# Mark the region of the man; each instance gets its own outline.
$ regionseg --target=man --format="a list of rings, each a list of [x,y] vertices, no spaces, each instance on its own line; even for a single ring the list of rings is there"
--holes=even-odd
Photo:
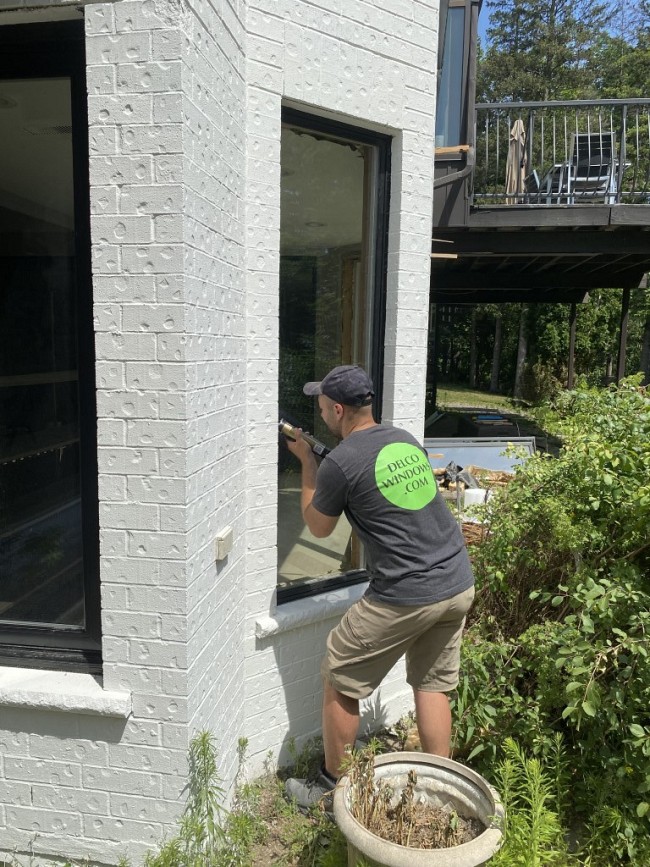
[[[447,694],[458,685],[461,637],[466,615],[474,596],[474,583],[470,563],[459,528],[439,492],[425,451],[408,432],[374,422],[371,405],[374,394],[372,381],[360,366],[346,365],[333,368],[321,382],[306,383],[304,394],[317,396],[323,422],[341,442],[319,465],[308,444],[301,437],[287,445],[302,464],[301,513],[311,533],[320,538],[331,535],[343,511],[364,545],[370,582],[364,597],[352,606],[329,636],[321,671],[324,682],[322,720],[324,760],[318,782],[288,779],[286,792],[305,808],[320,800],[337,783],[346,746],[355,743],[359,721],[359,700],[371,694],[402,655],[406,655],[407,679],[414,692],[417,725],[423,751],[448,757],[451,733],[451,715]]]

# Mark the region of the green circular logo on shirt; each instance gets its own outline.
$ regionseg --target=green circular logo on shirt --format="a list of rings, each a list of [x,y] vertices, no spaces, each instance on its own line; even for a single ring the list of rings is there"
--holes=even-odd
[[[423,508],[434,499],[437,491],[436,482],[427,457],[420,449],[413,445],[401,442],[385,446],[378,454],[375,464],[375,478],[378,487],[383,496],[393,504],[401,508],[415,511]]]

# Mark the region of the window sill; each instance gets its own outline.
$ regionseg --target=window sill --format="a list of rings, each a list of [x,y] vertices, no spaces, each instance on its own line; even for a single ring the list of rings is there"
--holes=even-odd
[[[131,694],[127,692],[104,690],[100,678],[87,674],[71,672],[57,672],[13,667],[0,670],[0,707],[28,708],[36,710],[69,712],[73,713],[122,718],[126,719],[131,714]]]
[[[256,639],[264,639],[331,618],[340,616],[356,601],[363,596],[367,587],[367,582],[324,592],[318,595],[286,603],[278,607],[273,615],[257,618],[255,625]]]

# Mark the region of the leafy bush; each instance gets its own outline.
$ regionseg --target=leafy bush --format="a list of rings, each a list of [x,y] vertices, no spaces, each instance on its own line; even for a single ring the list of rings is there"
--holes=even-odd
[[[604,391],[585,389],[561,395],[544,420],[564,437],[559,458],[536,455],[518,472],[512,484],[487,504],[488,539],[474,554],[478,591],[473,625],[464,644],[464,674],[456,702],[456,757],[472,759],[488,777],[504,736],[511,736],[536,757],[549,753],[556,733],[562,733],[569,767],[570,821],[583,829],[584,862],[592,865],[621,863],[650,864],[650,660],[650,400],[634,379]]]
[[[536,405],[555,398],[562,388],[562,383],[556,376],[552,368],[538,360],[533,365],[527,364],[523,374],[521,396],[524,400]]]

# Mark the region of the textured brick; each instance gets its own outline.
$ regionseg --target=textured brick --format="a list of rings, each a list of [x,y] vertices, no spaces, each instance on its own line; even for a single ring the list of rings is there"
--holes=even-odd
[[[108,814],[108,795],[103,792],[96,791],[92,793],[71,787],[33,784],[32,789],[32,800],[33,806],[40,810],[57,810],[64,809],[73,813]]]
[[[103,527],[119,529],[129,529],[152,530],[158,529],[160,522],[158,508],[152,505],[132,504],[100,503],[100,522]]]
[[[107,126],[130,124],[151,124],[153,104],[151,96],[144,94],[136,94],[109,96],[102,94],[101,96],[88,96],[88,107],[89,123]]]
[[[169,824],[176,820],[182,808],[181,804],[148,797],[139,797],[126,794],[110,793],[110,806],[111,814],[117,818],[125,818],[143,822],[160,822]]]
[[[158,775],[149,773],[119,769],[114,769],[85,766],[82,772],[83,785],[85,789],[107,792],[118,792],[135,795],[146,795],[150,797],[158,797],[162,792],[162,781]]]
[[[106,184],[113,184],[117,186],[111,190],[114,195],[115,204],[112,213],[117,213],[118,186],[120,187],[126,184],[144,185],[153,181],[153,159],[152,155],[127,156],[115,155],[92,157],[90,161],[90,175],[91,183],[99,185]]]
[[[155,473],[158,467],[158,453],[153,449],[139,449],[114,448],[100,452],[100,472],[124,475],[131,473],[136,474],[144,474]]]
[[[117,127],[101,126],[96,125],[89,128],[89,151],[91,156],[98,155],[105,155],[117,153],[118,147],[118,131]]]
[[[27,808],[12,804],[6,806],[6,819],[8,827],[14,830],[22,830],[30,833],[24,835],[24,840],[33,839],[33,834],[44,835],[56,835],[63,834],[73,836],[81,835],[82,822],[80,813],[64,813],[60,809],[50,810]]]
[[[116,79],[115,68],[112,66],[105,65],[103,66],[91,66],[87,67],[87,88],[89,95],[106,94],[114,94],[116,89]]]
[[[178,17],[174,22],[173,4],[168,2],[155,3],[151,2],[139,2],[139,0],[124,0],[115,6],[115,29],[121,33],[127,33],[133,31],[150,31],[169,28],[170,24],[178,24]]]
[[[141,123],[131,126],[120,127],[119,140],[123,152],[127,154],[147,153],[182,153],[182,127],[180,123],[172,124],[147,124]],[[109,151],[103,150],[104,154]],[[95,151],[98,151],[99,144]]]
[[[182,211],[183,195],[182,185],[176,183],[151,185],[127,186],[122,189],[119,198],[119,205],[120,213],[155,214],[176,214]]]
[[[117,68],[117,91],[131,93],[154,92],[167,93],[179,90],[181,86],[181,62],[177,61],[168,63],[145,63],[119,64]]]
[[[113,4],[109,3],[101,5],[91,5],[88,10],[85,10],[85,28],[87,36],[110,33],[114,31],[115,27]]]
[[[113,361],[126,358],[139,361],[151,360],[156,361],[156,339],[154,334],[136,333],[115,332],[113,333],[102,333],[96,335],[96,347],[98,354],[105,359]]]

